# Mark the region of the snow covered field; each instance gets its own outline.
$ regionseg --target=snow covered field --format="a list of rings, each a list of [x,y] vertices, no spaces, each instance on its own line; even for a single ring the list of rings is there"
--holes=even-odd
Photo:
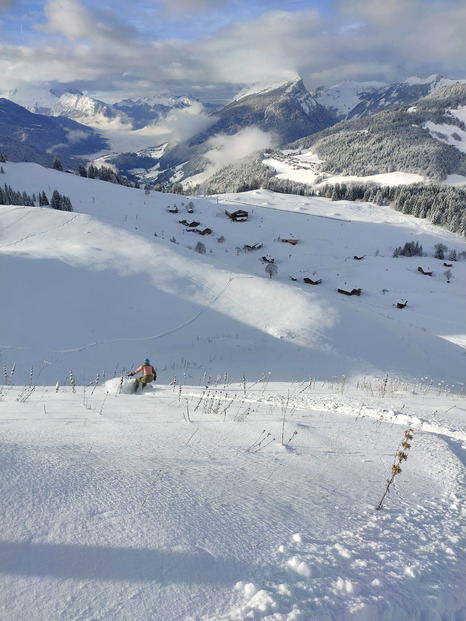
[[[72,199],[73,213],[35,207],[0,206],[1,361],[6,379],[0,390],[1,469],[0,618],[8,620],[244,620],[466,620],[464,475],[466,440],[465,361],[466,259],[446,267],[431,254],[439,241],[459,254],[466,250],[466,240],[385,207],[258,192],[206,198],[150,193],[69,175],[30,164],[5,164],[1,182],[28,193],[58,190]],[[157,384],[133,396],[126,374],[148,355],[158,372]],[[376,511],[406,429],[413,429],[412,447],[380,510]],[[393,259],[393,250],[408,241],[421,242],[426,256]],[[191,218],[213,231],[205,237],[179,222]],[[249,210],[248,222],[231,222],[224,211]],[[270,279],[263,258],[273,259],[278,272]],[[343,296],[337,289],[361,288],[361,296]],[[313,287],[304,278],[323,281]],[[199,241],[206,254],[194,251]],[[167,212],[176,202],[178,214]]]
[[[228,384],[224,378],[215,386],[159,385],[138,396],[119,392],[120,380],[111,380],[101,387],[60,388],[3,388],[0,406],[2,438],[2,527],[0,588],[3,619],[209,620],[382,619],[463,619],[466,611],[464,533],[465,399],[425,385],[399,386],[373,381],[355,391],[338,382]],[[380,511],[376,511],[398,448],[408,427],[414,435],[408,457]]]

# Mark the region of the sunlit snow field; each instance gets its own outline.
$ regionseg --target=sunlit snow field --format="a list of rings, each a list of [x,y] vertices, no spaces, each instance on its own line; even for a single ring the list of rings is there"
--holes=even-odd
[[[35,207],[0,206],[1,361],[5,378],[0,391],[1,469],[0,616],[5,619],[208,620],[409,619],[456,620],[466,618],[464,480],[466,436],[465,367],[466,260],[448,261],[448,253],[466,251],[465,239],[385,207],[261,192],[213,197],[184,197],[124,188],[26,164],[5,163],[1,182],[29,194],[57,189],[71,198],[73,213]],[[140,394],[130,394],[132,381],[125,376],[148,356],[157,370],[157,382]],[[380,509],[376,510],[407,429],[414,435],[407,456]],[[420,241],[425,257],[393,258],[393,250],[408,241]],[[188,217],[213,230],[202,237],[178,221]],[[247,209],[248,222],[232,222],[224,212]],[[437,242],[449,247],[444,261],[432,257]],[[346,296],[337,291],[361,288],[361,296]],[[273,257],[277,272],[270,278],[266,268]],[[304,278],[323,281],[318,285],[305,284]],[[256,251],[244,247],[262,243]],[[178,214],[167,212],[176,203]]]

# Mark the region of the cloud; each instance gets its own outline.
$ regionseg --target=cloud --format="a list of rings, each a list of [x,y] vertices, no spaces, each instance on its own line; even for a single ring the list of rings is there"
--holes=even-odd
[[[89,133],[83,130],[66,130],[67,138],[68,142],[54,145],[46,150],[49,153],[54,153],[58,149],[65,147],[67,147],[71,144],[76,144],[80,142],[89,138]]]
[[[184,15],[188,13],[205,13],[211,11],[216,11],[229,4],[228,0],[160,0],[157,4],[161,4],[165,13],[169,15]]]
[[[215,122],[215,118],[206,115],[204,106],[199,102],[195,102],[186,108],[175,109],[164,119],[159,122],[146,126],[141,129],[134,130],[132,123],[124,122],[119,117],[109,118],[102,116],[92,119],[92,126],[104,136],[109,143],[111,151],[120,152],[135,152],[167,142],[173,144],[184,141],[196,134],[206,129]]]
[[[238,23],[213,36],[206,37],[196,43],[194,52],[207,75],[215,75],[216,80],[223,81],[229,80],[238,83],[253,83],[271,77],[278,79],[294,76],[305,58],[311,60],[318,52],[318,36],[323,21],[315,10],[291,13],[284,11],[275,11],[265,14],[256,20]]]
[[[178,109],[174,109],[166,118],[163,123],[157,125],[164,131],[170,134],[170,142],[181,142],[186,140],[198,133],[205,130],[215,122],[215,118],[206,116],[205,109],[201,103],[196,102],[189,107]]]
[[[89,133],[85,131],[81,130],[67,130],[67,137],[70,144],[75,144],[87,139],[88,139],[89,135]]]
[[[97,10],[91,10],[75,0],[49,0],[45,6],[44,11],[47,21],[45,25],[36,25],[37,29],[46,33],[61,35],[72,42],[85,41],[117,41],[126,45],[137,36],[137,31],[132,27],[127,26],[111,9]]]
[[[210,163],[208,171],[209,176],[213,174],[222,168],[249,155],[258,151],[263,150],[273,145],[274,141],[273,135],[265,132],[256,127],[248,127],[235,134],[230,136],[222,134],[218,134],[209,139],[208,144],[210,150],[203,155]]]
[[[432,68],[441,73],[453,72],[460,67],[466,53],[466,39],[464,35],[464,25],[466,21],[466,6],[463,0],[411,0],[407,3],[403,0],[392,0],[385,2],[370,0],[340,0],[341,20],[358,18],[359,27],[342,40],[335,38],[336,50],[347,51],[348,57],[354,64],[354,71],[374,71],[371,61],[381,62],[384,67],[394,71],[403,72],[407,77],[413,73],[424,73]]]
[[[322,13],[310,3],[298,0],[281,6],[293,6],[295,10],[269,10],[279,4],[276,0],[224,0],[220,3],[216,0],[136,0],[130,5],[119,0],[112,1],[113,11],[106,7],[91,8],[78,0],[50,0],[45,4],[43,16],[37,17],[36,31],[20,39],[20,45],[8,44],[9,31],[5,21],[0,48],[0,66],[3,88],[13,88],[15,79],[33,83],[50,82],[79,85],[80,90],[103,91],[126,90],[127,96],[157,90],[161,82],[200,84],[231,83],[242,84],[291,78],[298,73],[311,89],[323,84],[332,85],[345,79],[394,81],[415,74],[422,75],[437,72],[449,77],[464,77],[464,58],[466,54],[466,38],[462,32],[466,19],[466,2],[458,0],[335,0],[333,14],[327,9]],[[184,38],[175,38],[177,22],[184,24]],[[15,5],[1,0],[0,8]],[[210,26],[203,30],[206,21]]]

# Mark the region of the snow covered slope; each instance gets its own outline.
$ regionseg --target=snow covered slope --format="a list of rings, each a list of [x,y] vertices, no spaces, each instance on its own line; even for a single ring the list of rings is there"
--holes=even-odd
[[[391,84],[371,81],[365,82],[359,82],[348,80],[329,88],[320,88],[313,95],[318,103],[333,113],[338,120],[347,119],[355,119],[374,114],[381,111],[398,107],[414,102],[444,87],[464,83],[464,80],[449,80],[435,74],[426,78],[412,77],[399,83]]]
[[[4,182],[31,194],[44,190],[50,196],[54,188],[71,198],[73,213],[35,207],[0,206],[1,222],[2,289],[9,292],[3,303],[4,320],[0,339],[2,362],[10,366],[16,362],[18,375],[25,381],[32,363],[37,371],[46,359],[41,381],[57,382],[72,368],[80,382],[104,370],[121,369],[152,353],[165,382],[183,371],[197,381],[201,375],[227,371],[237,377],[272,373],[275,380],[301,380],[311,377],[325,378],[343,375],[354,378],[368,374],[435,378],[451,385],[463,382],[466,261],[455,262],[449,283],[442,262],[432,258],[435,243],[442,242],[459,256],[466,248],[464,239],[381,206],[277,195],[263,191],[212,198],[193,198],[136,190],[41,168],[34,164],[4,164]],[[394,249],[412,239],[421,242],[427,257],[392,259]],[[246,207],[250,214],[247,222],[233,223],[224,212]],[[194,227],[179,223],[183,219],[211,229],[212,234],[201,236]],[[274,260],[277,274],[270,280],[263,257]],[[337,291],[362,288],[361,296],[348,297]],[[305,277],[323,282],[317,287],[305,283]],[[408,300],[408,306],[400,311],[396,306],[399,300]],[[430,278],[419,274],[418,267],[434,273]],[[280,240],[289,238],[299,240],[295,246]],[[263,244],[258,250],[248,251],[245,246]],[[194,205],[193,215],[186,211],[188,201]],[[180,213],[167,212],[176,203]]]
[[[119,379],[96,387],[28,390],[9,386],[0,389],[2,492],[0,554],[0,592],[3,619],[135,621],[154,619],[168,621],[322,620],[389,621],[420,619],[459,621],[466,611],[464,587],[464,508],[465,400],[422,383],[408,386],[369,382],[356,393],[340,381],[275,384],[269,381],[234,383],[223,377],[215,386],[159,385],[140,396],[119,393]],[[408,457],[380,511],[374,508],[381,499],[395,454],[407,428],[414,429]]]
[[[199,621],[337,621],[460,620],[466,616],[464,504],[465,498],[466,405],[464,392],[466,260],[453,264],[448,284],[443,263],[430,257],[435,243],[441,242],[460,253],[466,250],[465,240],[383,207],[257,192],[206,198],[144,192],[26,164],[5,163],[2,182],[29,193],[58,190],[71,198],[74,213],[35,207],[0,206],[1,361],[5,376],[0,390],[1,468],[0,615],[4,620]],[[149,355],[158,372],[157,382],[138,394],[131,394],[133,381],[125,375]],[[414,436],[380,511],[376,511],[407,430]],[[425,257],[392,259],[393,249],[409,240],[421,242]],[[247,222],[232,222],[224,212],[248,209]],[[263,257],[276,260],[277,273],[270,280]],[[203,237],[180,219],[213,229]],[[362,287],[361,296],[345,296],[336,289]],[[417,267],[432,268],[433,276],[419,274]],[[305,284],[304,278],[323,279],[320,285]]]

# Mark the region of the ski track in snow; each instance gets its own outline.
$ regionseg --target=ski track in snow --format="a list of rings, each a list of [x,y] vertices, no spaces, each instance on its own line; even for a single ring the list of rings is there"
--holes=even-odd
[[[156,340],[174,333],[188,326],[199,318],[199,316],[213,306],[222,296],[227,290],[231,284],[237,277],[231,277],[226,284],[212,300],[199,310],[200,311],[183,323],[170,329],[155,335],[141,338],[121,339],[114,339],[92,343],[77,348],[65,350],[50,350],[56,353],[68,353],[81,351],[95,347],[107,343],[141,342]],[[246,276],[245,278],[250,278]]]
[[[0,248],[6,248],[11,247],[18,246],[25,242],[27,242],[38,237],[47,236],[64,228],[70,225],[81,216],[77,214],[68,219],[60,225],[52,227],[48,229],[29,234],[12,242],[0,245]],[[19,222],[35,212],[36,210],[28,209],[25,214],[21,216],[14,222],[5,227],[4,226],[4,231],[7,228],[16,226]]]

